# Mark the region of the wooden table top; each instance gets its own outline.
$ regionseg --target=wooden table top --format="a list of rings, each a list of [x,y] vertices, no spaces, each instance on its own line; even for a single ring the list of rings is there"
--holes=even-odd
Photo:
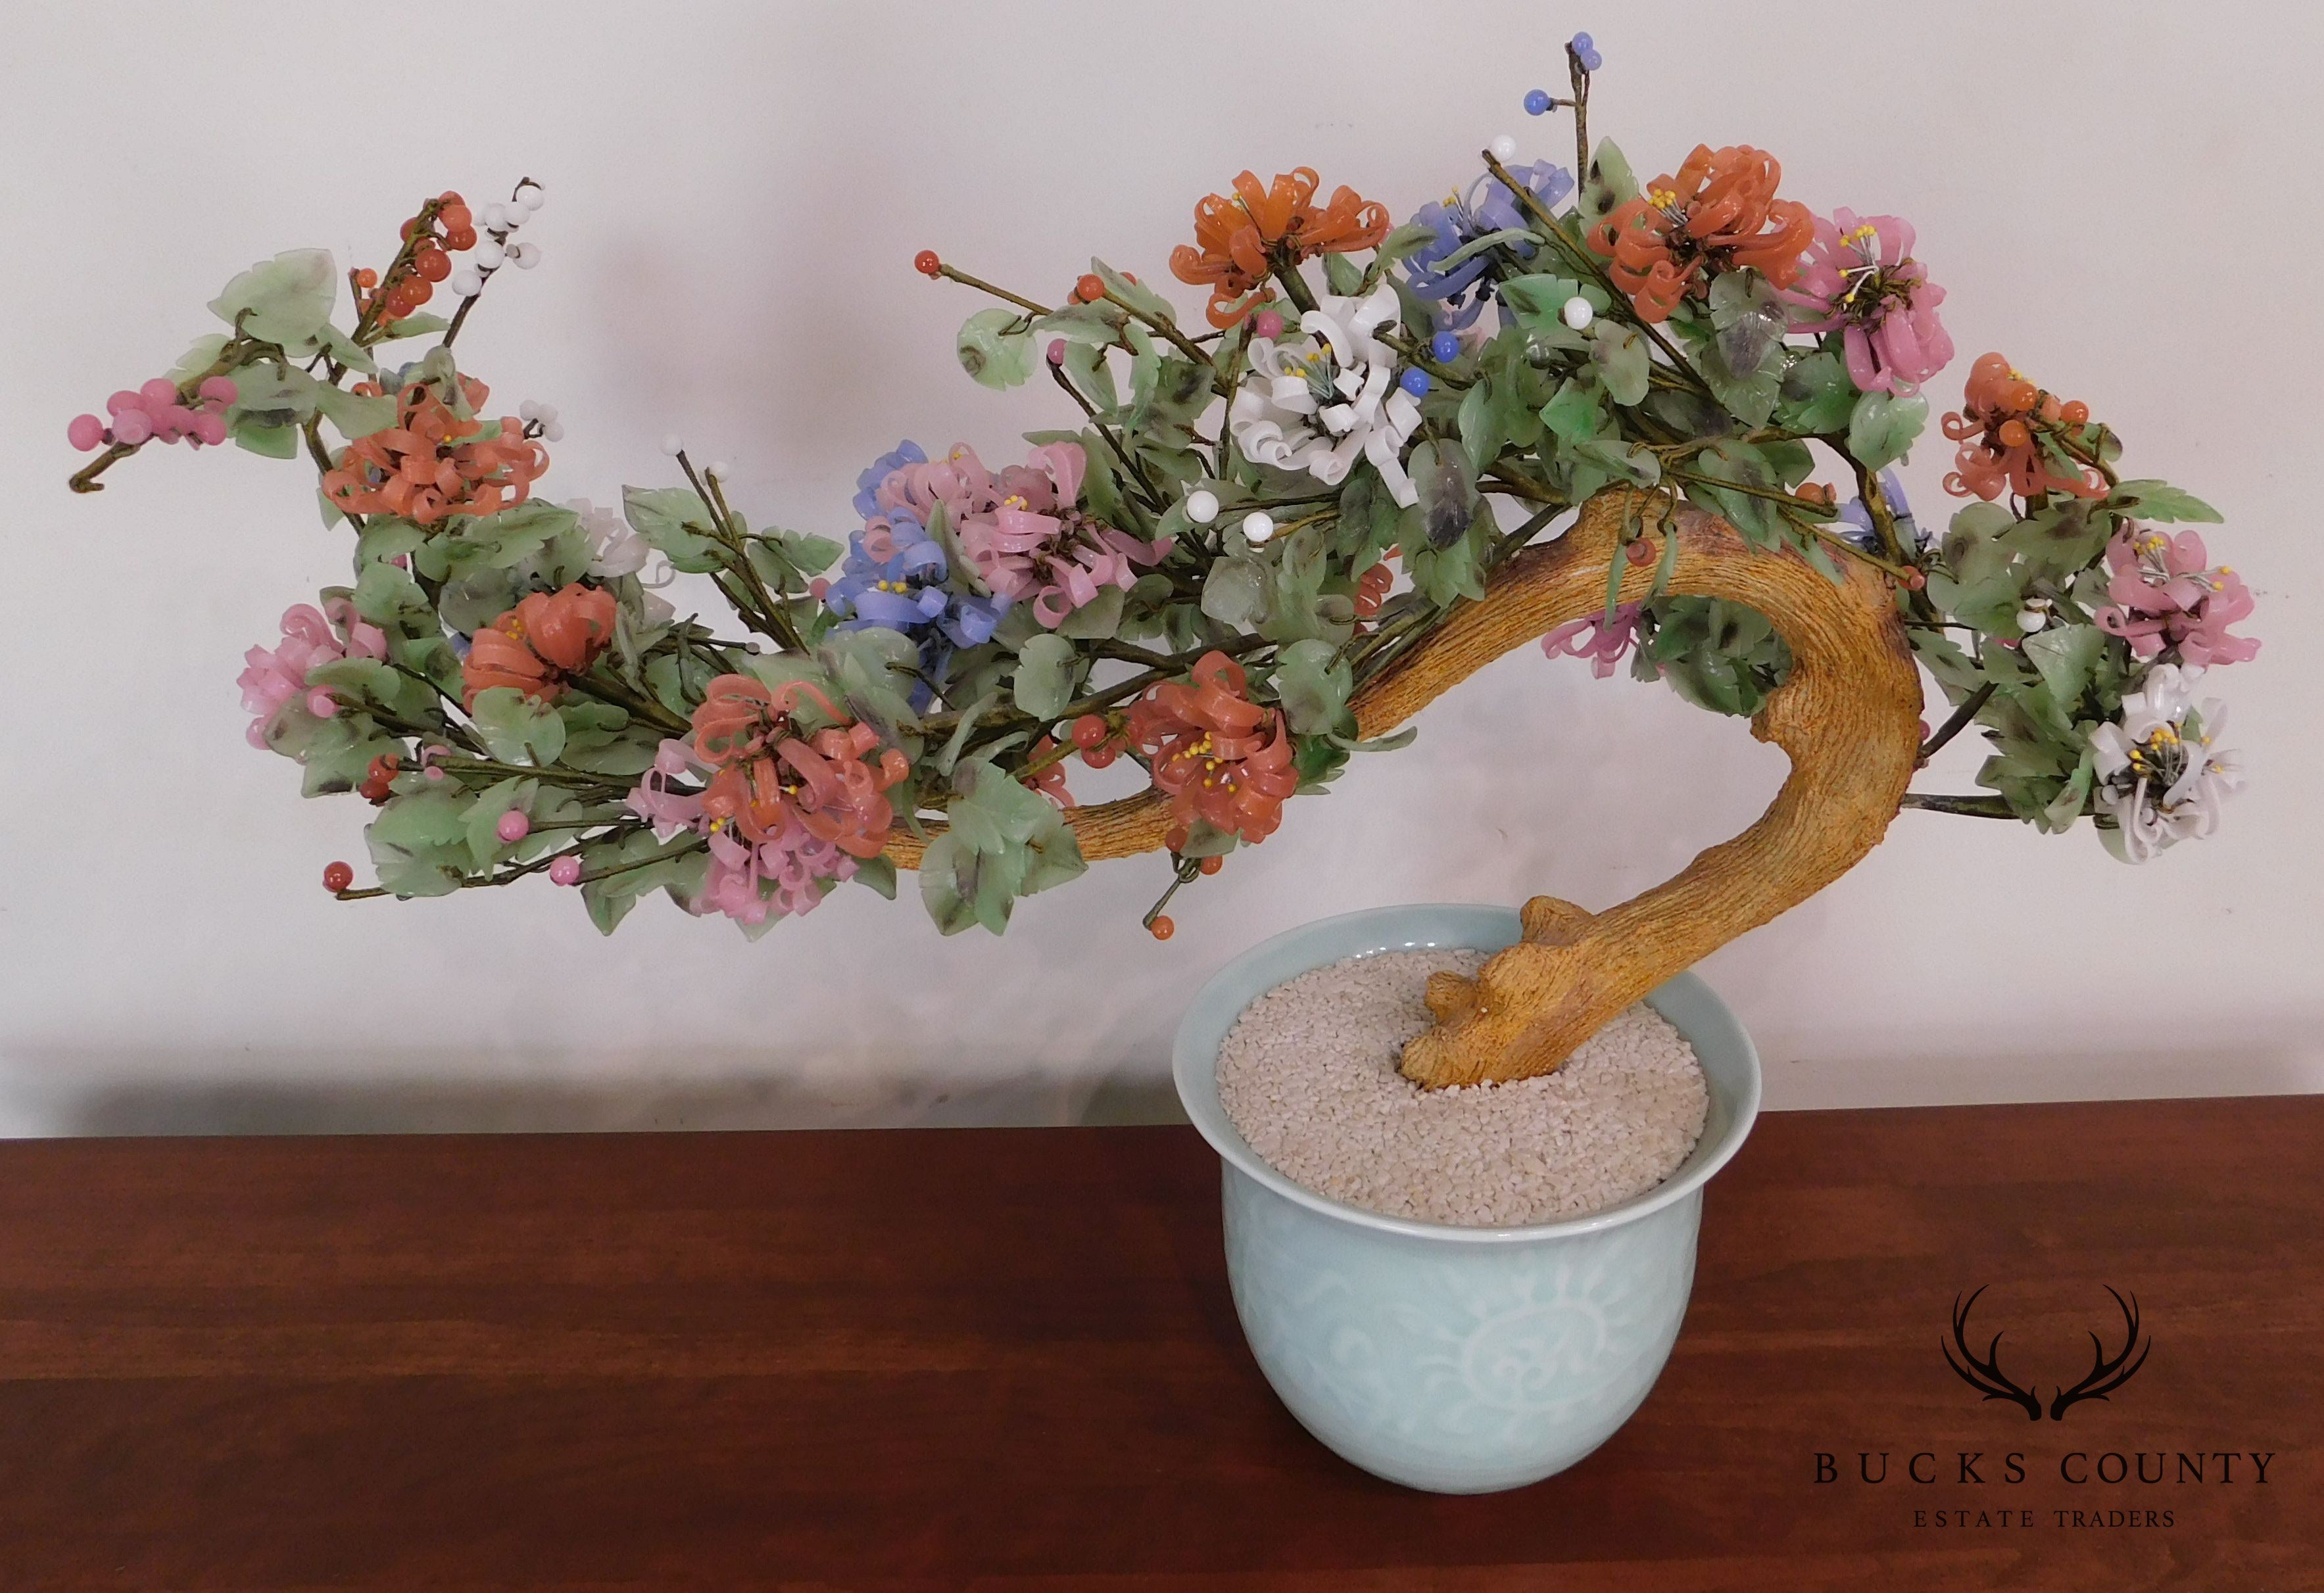
[[[1111,1588],[1477,1589],[2324,1588],[2324,1097],[1770,1115],[1708,1191],[1694,1300],[1669,1367],[1637,1417],[1578,1468],[1525,1491],[1465,1499],[1406,1493],[1349,1468],[1308,1438],[1274,1400],[1244,1348],[1223,1277],[1215,1160],[1188,1128],[48,1142],[0,1144],[0,1588],[284,1590]],[[2018,1378],[2070,1383],[2123,1336],[2109,1286],[2137,1297],[2152,1357],[2116,1395],[2037,1423],[1957,1380],[1940,1352],[1957,1294],[1983,1285],[1969,1337],[2007,1331],[2001,1359]]]

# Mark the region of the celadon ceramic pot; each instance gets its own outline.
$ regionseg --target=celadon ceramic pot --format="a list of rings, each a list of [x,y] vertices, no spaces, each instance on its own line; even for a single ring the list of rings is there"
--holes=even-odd
[[[1177,1031],[1174,1057],[1176,1085],[1192,1121],[1222,1158],[1225,1246],[1233,1299],[1256,1360],[1286,1407],[1320,1441],[1357,1466],[1397,1484],[1444,1493],[1481,1493],[1525,1486],[1574,1465],[1609,1438],[1644,1402],[1673,1349],[1691,1293],[1703,1185],[1738,1150],[1758,1110],[1762,1074],[1755,1048],[1733,1014],[1698,977],[1681,973],[1647,999],[1692,1043],[1709,1081],[1708,1120],[1697,1146],[1671,1179],[1640,1197],[1582,1218],[1515,1228],[1466,1228],[1374,1214],[1304,1188],[1268,1165],[1237,1132],[1219,1100],[1215,1058],[1237,1017],[1259,995],[1296,975],[1358,954],[1434,947],[1501,948],[1519,936],[1516,911],[1477,905],[1390,907],[1328,918],[1276,936],[1238,957],[1202,988]]]

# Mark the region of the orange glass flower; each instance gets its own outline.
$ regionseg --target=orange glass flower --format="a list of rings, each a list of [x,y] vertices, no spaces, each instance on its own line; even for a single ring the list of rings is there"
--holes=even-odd
[[[512,686],[547,704],[561,695],[564,677],[585,671],[613,640],[616,612],[615,599],[601,589],[575,583],[554,594],[532,594],[475,634],[462,668],[463,704],[471,708],[478,693],[495,686]]]
[[[1941,422],[1946,437],[1962,444],[1956,456],[1956,471],[1944,479],[1948,493],[1992,501],[2006,491],[2021,497],[2059,491],[2086,498],[2102,497],[2108,489],[2100,473],[2045,454],[2030,419],[2056,424],[2070,407],[2087,419],[2087,406],[2065,406],[2012,367],[2006,357],[1995,351],[1978,359],[1965,386],[1963,410],[1946,414]]]
[[[1633,301],[1642,320],[1653,323],[1666,319],[1688,293],[1704,287],[1707,272],[1752,267],[1780,289],[1791,286],[1801,270],[1801,257],[1813,239],[1813,219],[1804,204],[1775,198],[1782,168],[1770,154],[1744,145],[1717,150],[1699,144],[1674,176],[1659,176],[1640,194],[1605,216],[1587,235],[1589,248],[1609,260],[1609,275]]]
[[[1069,810],[1077,806],[1067,787],[1066,777],[1061,759],[1028,772],[1021,777],[1025,784],[1041,794],[1060,810]],[[1038,762],[1056,753],[1057,745],[1054,739],[1045,735],[1037,741],[1031,750],[1032,761]]]
[[[1206,316],[1214,327],[1235,326],[1250,308],[1243,300],[1277,264],[1290,266],[1314,256],[1379,246],[1387,235],[1391,222],[1385,206],[1366,200],[1343,184],[1320,210],[1311,202],[1321,183],[1317,172],[1304,167],[1276,177],[1265,189],[1249,170],[1233,180],[1233,195],[1210,194],[1196,205],[1194,214],[1195,244],[1176,247],[1169,264],[1179,281],[1213,289]]]
[[[1222,653],[1213,649],[1197,660],[1186,682],[1166,682],[1149,688],[1128,710],[1128,736],[1148,758],[1154,786],[1172,797],[1172,823],[1166,840],[1174,851],[1185,846],[1198,818],[1248,843],[1260,842],[1279,825],[1283,803],[1296,791],[1299,778],[1292,765],[1292,738],[1281,711],[1250,702],[1246,672]]]
[[[322,478],[322,490],[331,502],[346,513],[389,513],[432,526],[452,514],[488,515],[522,502],[549,463],[545,449],[522,436],[522,423],[515,418],[463,419],[425,382],[413,382],[399,393],[397,425],[349,443]],[[482,408],[489,391],[475,379],[463,379],[463,391],[471,410]],[[376,397],[382,390],[366,382],[354,391]]]
[[[893,825],[893,806],[884,793],[908,775],[908,761],[897,748],[881,749],[876,732],[861,723],[844,723],[807,735],[794,733],[787,711],[804,694],[828,706],[821,693],[798,682],[773,692],[749,677],[729,676],[713,683],[713,695],[696,714],[697,755],[721,764],[702,795],[702,807],[715,829],[728,825],[754,844],[811,834],[859,859],[875,856],[883,849]],[[755,704],[757,729],[724,735],[717,759],[700,752],[706,710],[715,729],[735,726],[745,704]]]

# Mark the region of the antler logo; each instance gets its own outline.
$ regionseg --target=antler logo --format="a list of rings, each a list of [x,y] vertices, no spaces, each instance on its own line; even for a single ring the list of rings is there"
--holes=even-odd
[[[1999,1349],[2004,1334],[1996,1332],[1982,1358],[1972,1349],[1968,1337],[1968,1318],[1983,1287],[1963,1298],[1957,1296],[1951,1315],[1951,1340],[1941,1346],[1949,1366],[1963,1381],[1979,1391],[1987,1401],[2003,1400],[2024,1410],[2030,1421],[2040,1422],[2044,1409],[2034,1386],[2020,1386],[1999,1365]],[[2139,1370],[2152,1347],[2152,1339],[2142,1340],[2140,1319],[2135,1294],[2127,1299],[2109,1285],[2107,1289],[2125,1315],[2126,1340],[2120,1352],[2109,1358],[2099,1333],[2090,1332],[2095,1359],[2091,1371],[2070,1387],[2061,1385],[2047,1408],[2051,1420],[2059,1422],[2071,1405],[2090,1399],[2106,1400]]]

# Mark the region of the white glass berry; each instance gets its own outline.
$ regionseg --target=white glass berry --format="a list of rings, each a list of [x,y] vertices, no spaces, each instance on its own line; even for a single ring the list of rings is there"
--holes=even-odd
[[[1587,299],[1578,294],[1568,299],[1562,308],[1561,318],[1566,326],[1576,331],[1586,329],[1591,325],[1595,315],[1594,308]]]
[[[1255,546],[1264,544],[1275,534],[1276,527],[1271,516],[1263,511],[1254,511],[1241,520],[1240,529],[1246,540]]]
[[[1207,489],[1197,489],[1185,496],[1185,506],[1187,519],[1196,525],[1207,525],[1214,521],[1221,508],[1217,496]]]

